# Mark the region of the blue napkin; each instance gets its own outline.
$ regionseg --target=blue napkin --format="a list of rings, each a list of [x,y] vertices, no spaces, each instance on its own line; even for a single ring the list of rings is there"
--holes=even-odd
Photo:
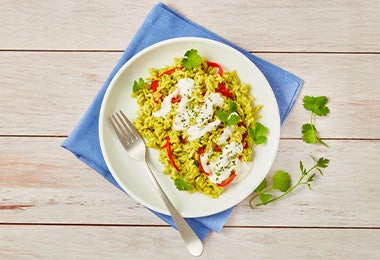
[[[119,68],[138,52],[147,47],[160,41],[178,37],[201,37],[216,40],[227,44],[237,49],[247,56],[262,72],[266,77],[274,92],[279,106],[281,121],[282,123],[289,113],[303,84],[303,80],[288,72],[251,54],[208,30],[185,18],[162,3],[158,3],[151,11],[148,15],[140,28],[135,35],[90,106],[80,121],[62,144],[62,147],[70,151],[78,158],[94,169],[115,186],[121,189],[109,171],[102,155],[99,142],[98,125],[99,114],[102,100],[106,90],[110,82]],[[233,207],[224,211],[214,215],[197,218],[189,218],[185,219],[202,240],[211,231],[220,232],[225,223],[233,210]],[[175,227],[172,217],[150,210],[167,223]]]

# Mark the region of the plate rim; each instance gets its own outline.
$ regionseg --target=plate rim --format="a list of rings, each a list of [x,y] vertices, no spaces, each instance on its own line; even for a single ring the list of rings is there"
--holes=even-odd
[[[222,48],[226,48],[238,55],[250,63],[262,76],[268,86],[272,96],[275,102],[274,103],[276,112],[276,129],[278,130],[276,136],[279,137],[274,139],[274,151],[271,158],[268,158],[269,161],[264,178],[268,175],[269,171],[272,166],[278,151],[280,139],[280,117],[278,104],[274,93],[267,79],[260,69],[243,53],[237,49],[225,43],[212,39],[200,37],[176,37],[155,43],[137,52],[119,68],[112,78],[107,88],[103,97],[99,114],[99,120],[98,125],[100,145],[103,158],[112,176],[121,188],[130,196],[138,202],[152,210],[156,211],[163,214],[169,215],[169,212],[166,208],[162,209],[156,207],[150,203],[140,198],[128,189],[123,181],[119,177],[117,173],[115,173],[111,164],[108,160],[108,157],[105,151],[105,138],[103,138],[103,128],[105,119],[104,112],[106,108],[106,103],[112,90],[121,74],[136,60],[145,54],[153,50],[169,44],[172,44],[184,42],[201,42],[201,43],[218,45]],[[252,188],[251,191],[246,193],[233,203],[222,209],[215,210],[212,212],[190,214],[190,213],[184,215],[184,217],[203,217],[219,213],[239,203],[253,192],[254,188]],[[191,193],[187,196],[193,196]]]

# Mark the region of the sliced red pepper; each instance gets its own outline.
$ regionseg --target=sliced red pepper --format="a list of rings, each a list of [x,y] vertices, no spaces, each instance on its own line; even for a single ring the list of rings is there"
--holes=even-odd
[[[242,140],[241,141],[244,145],[243,144],[243,149],[247,149],[249,145],[247,141],[245,140],[248,135],[246,132],[242,134]]]
[[[176,96],[178,97],[172,98],[171,102],[173,103],[177,103],[180,102],[180,101],[182,97],[181,95]]]
[[[226,87],[224,83],[219,83],[218,87],[219,88],[215,89],[215,92],[219,93],[228,98],[233,99],[233,96],[231,92],[229,92],[229,91]]]
[[[178,171],[179,171],[179,167],[176,164],[174,160],[173,155],[171,150],[170,141],[170,137],[168,136],[164,139],[166,139],[166,143],[165,144],[161,149],[165,148],[167,152],[168,157],[173,167]]]
[[[155,80],[151,82],[151,88],[153,93],[155,93],[157,90],[158,86],[158,82],[160,81],[157,80]],[[159,101],[155,99],[152,100],[157,104],[159,104]]]
[[[158,86],[158,82],[160,81],[157,80],[155,80],[151,82],[151,88],[153,93],[157,91]]]
[[[211,174],[207,172],[206,172],[203,167],[202,164],[201,157],[204,152],[204,151],[203,147],[200,147],[198,151],[199,161],[199,166],[202,172],[203,173],[208,176]]]
[[[236,172],[234,171],[232,171],[231,175],[226,179],[222,182],[220,183],[216,183],[216,185],[220,187],[224,187],[228,185],[234,180],[236,176]]]
[[[232,93],[228,91],[224,83],[219,83],[218,87],[215,91],[223,95],[228,98],[233,99],[233,97]],[[221,77],[223,74],[223,69],[221,65],[215,62],[211,62],[209,61],[208,60],[207,65],[218,69],[218,73]]]
[[[158,76],[161,77],[164,75],[169,75],[175,72],[175,71],[179,68],[175,67],[174,68],[167,70],[163,72]]]
[[[215,62],[213,62],[207,61],[207,65],[218,69],[218,73],[221,77],[223,74],[223,69],[221,65]]]
[[[220,146],[216,145],[214,148],[214,151],[218,152],[222,151],[221,150]]]
[[[151,81],[151,88],[153,93],[155,93],[156,92],[159,85],[159,81],[158,79]],[[167,70],[161,73],[158,77],[159,78],[163,76],[164,75],[169,75],[173,73],[178,69],[179,69],[181,68],[174,67],[174,68]],[[157,104],[161,103],[159,101],[154,99],[154,102]]]
[[[187,142],[187,139],[182,136],[180,136],[180,140],[182,144],[183,143]]]

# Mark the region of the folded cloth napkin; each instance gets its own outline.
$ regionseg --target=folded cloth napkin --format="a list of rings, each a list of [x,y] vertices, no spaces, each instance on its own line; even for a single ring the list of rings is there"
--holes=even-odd
[[[106,90],[115,74],[123,64],[127,62],[136,53],[149,46],[160,41],[178,37],[200,37],[207,38],[219,41],[229,45],[237,49],[247,56],[262,72],[266,77],[274,92],[279,106],[281,121],[282,123],[290,111],[303,84],[303,80],[284,70],[253,55],[193,22],[185,18],[171,9],[163,3],[158,3],[151,11],[148,15],[140,28],[136,33],[117,64],[114,68],[92,103],[80,121],[62,144],[62,147],[70,151],[78,158],[94,169],[115,186],[121,189],[109,171],[102,155],[99,142],[98,127],[98,120],[102,100]],[[220,231],[229,217],[234,207],[210,216],[194,218],[185,219],[202,240],[211,231],[221,232]],[[174,227],[176,227],[171,217],[151,210],[155,214],[163,220]]]

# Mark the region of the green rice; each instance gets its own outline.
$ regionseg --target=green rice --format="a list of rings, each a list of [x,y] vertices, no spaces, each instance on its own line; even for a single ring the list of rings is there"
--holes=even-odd
[[[253,141],[248,136],[248,129],[254,127],[255,121],[260,117],[259,112],[261,105],[254,105],[254,98],[250,93],[250,86],[240,82],[236,71],[224,72],[222,76],[218,74],[218,69],[212,66],[208,66],[207,60],[203,58],[201,65],[189,71],[181,67],[181,58],[174,58],[174,64],[161,68],[153,68],[149,69],[150,76],[145,79],[147,83],[131,94],[137,101],[139,107],[134,125],[143,137],[148,147],[159,150],[159,160],[164,167],[163,173],[169,175],[173,181],[179,178],[183,179],[188,185],[188,192],[199,192],[216,199],[226,187],[219,186],[210,180],[201,170],[199,150],[201,147],[210,154],[210,160],[219,156],[221,152],[216,146],[222,149],[225,144],[216,145],[225,128],[223,123],[201,137],[191,140],[186,130],[179,131],[173,129],[173,123],[177,113],[179,103],[173,103],[170,110],[166,116],[154,116],[153,113],[159,110],[164,98],[177,89],[177,84],[180,79],[189,78],[194,80],[194,87],[188,103],[188,109],[195,110],[203,105],[207,96],[215,92],[222,82],[233,97],[233,101],[237,104],[236,112],[239,118],[239,123],[235,125],[232,134],[228,137],[228,142],[234,142],[243,144],[245,149],[235,157],[245,162],[251,162],[253,158]],[[163,148],[167,143],[167,137],[170,137],[170,147],[173,159],[180,170],[176,170],[169,158],[167,149]],[[223,105],[217,109],[225,111],[229,109],[228,98],[221,95],[224,101]],[[158,88],[152,92],[152,84],[155,80]],[[161,75],[163,73],[175,68],[174,72]],[[190,125],[195,125],[195,118],[191,118]],[[218,119],[214,113],[210,122]]]

